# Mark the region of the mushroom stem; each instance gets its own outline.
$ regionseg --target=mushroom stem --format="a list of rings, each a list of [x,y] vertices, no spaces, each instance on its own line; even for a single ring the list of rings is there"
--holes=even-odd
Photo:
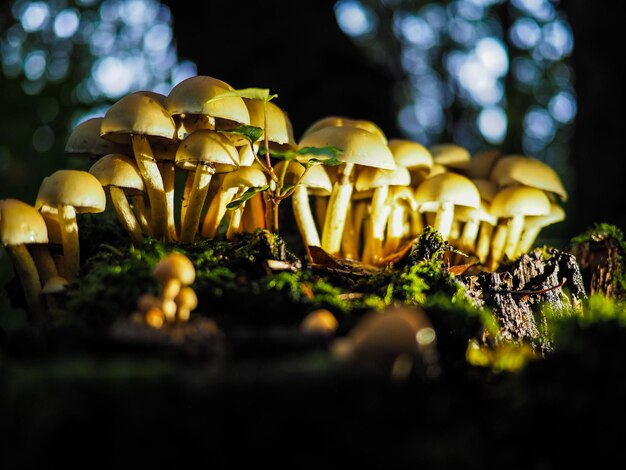
[[[149,143],[146,137],[142,135],[132,135],[133,150],[138,167],[146,186],[151,208],[151,216],[150,220],[154,237],[160,239],[164,239],[169,241],[167,206],[167,202],[164,187],[163,180]]]
[[[208,165],[202,164],[198,164],[196,167],[193,183],[189,196],[189,202],[181,230],[180,241],[185,242],[193,242],[197,231],[202,211],[212,176],[215,172],[214,168]]]
[[[411,210],[410,215],[411,237],[417,237],[423,232],[424,228],[424,224],[423,215],[418,209],[416,210]]]
[[[491,249],[489,266],[491,270],[495,270],[498,266],[502,258],[504,253],[504,249],[507,238],[508,232],[508,228],[505,222],[500,222],[497,226],[496,230],[493,237],[491,244]]]
[[[216,235],[221,222],[227,210],[226,206],[234,197],[237,192],[237,188],[225,188],[221,185],[215,196],[212,198],[207,210],[201,229],[201,236],[208,238],[215,238]]]
[[[174,217],[175,181],[175,163],[167,161],[169,162],[159,163],[158,166],[162,176],[166,200],[167,220],[167,226],[170,239],[177,240],[178,236]]]
[[[232,211],[230,215],[229,225],[228,226],[226,235],[227,239],[232,239],[236,234],[241,232],[242,226],[243,213],[245,208],[246,203],[245,202]],[[241,196],[245,190],[245,188],[238,192],[237,196]]]
[[[371,202],[371,222],[368,235],[370,238],[369,250],[363,252],[363,262],[377,264],[383,257],[383,245],[387,220],[390,212],[390,206],[386,203],[389,192],[389,186],[383,186],[375,189]]]
[[[475,251],[476,241],[479,233],[480,223],[480,219],[468,219],[465,223],[457,244],[458,245],[458,249],[468,254]]]
[[[351,206],[349,206],[347,212],[346,217],[346,221],[343,234],[342,241],[342,247],[343,257],[349,259],[358,259],[358,242],[357,233],[355,232],[354,221],[352,213],[353,212]]]
[[[294,190],[291,200],[295,219],[302,238],[306,246],[320,246],[320,240],[310,206],[308,191],[306,186],[302,184],[298,184]]]
[[[58,270],[49,249],[48,245],[44,244],[34,244],[29,247],[40,278],[41,284],[44,285],[49,279],[58,275]]]
[[[317,225],[321,231],[323,229],[328,205],[329,198],[326,196],[315,196],[314,200],[315,206],[315,217]]]
[[[187,210],[189,203],[190,194],[193,186],[195,176],[195,172],[187,172],[183,193],[181,204],[180,215],[180,220],[181,228],[185,218]]]
[[[441,236],[444,240],[448,240],[451,232],[452,226],[454,219],[454,204],[451,202],[442,202],[436,214],[434,223],[433,228],[439,232]]]
[[[42,312],[43,307],[41,295],[42,287],[37,268],[33,259],[27,248],[24,244],[6,246],[7,251],[11,259],[17,275],[20,281],[22,287],[29,312],[37,316]]]
[[[135,214],[135,216],[141,228],[142,232],[152,236],[152,231],[148,219],[148,212],[145,204],[144,195],[142,194],[139,194],[130,196],[130,201]]]
[[[360,259],[359,253],[361,240],[362,236],[362,231],[364,224],[365,220],[369,217],[368,215],[369,203],[365,200],[357,201],[355,206],[353,210],[352,209],[353,214],[352,218],[353,222],[355,237],[355,243],[357,247],[357,258],[355,259]]]
[[[529,251],[530,251],[542,228],[543,227],[537,226],[533,226],[529,227],[526,227],[523,232],[518,246],[516,252],[516,256],[518,256]]]
[[[139,223],[132,210],[124,192],[121,188],[111,185],[109,188],[110,195],[113,206],[118,218],[122,225],[129,235],[134,245],[138,246],[142,244],[144,239]]]
[[[493,226],[485,221],[481,221],[478,237],[476,244],[476,254],[479,259],[481,263],[485,263],[488,257],[491,244],[491,239],[493,231]]]
[[[339,253],[345,224],[347,208],[350,204],[353,187],[350,178],[354,167],[354,163],[345,163],[343,170],[339,171],[338,179],[334,184],[330,198],[324,224],[324,228],[322,233],[321,248],[331,255],[335,256]]]
[[[504,252],[507,257],[512,260],[515,256],[517,247],[524,227],[524,222],[525,218],[524,215],[520,215],[516,214],[511,219],[508,226],[508,233],[505,245]]]
[[[252,232],[258,228],[265,228],[265,220],[264,205],[261,193],[256,193],[251,199],[247,201],[246,206],[247,209],[244,212],[244,222],[246,231]]]
[[[80,250],[78,232],[78,227],[76,219],[76,213],[73,206],[59,204],[58,208],[59,220],[61,232],[63,249],[64,269],[64,273],[65,277],[68,281],[74,279],[78,274],[80,267]]]
[[[384,252],[385,256],[395,252],[398,248],[405,234],[405,228],[404,221],[406,212],[406,208],[403,204],[396,202],[390,209],[390,211],[387,222],[387,232],[384,247]]]

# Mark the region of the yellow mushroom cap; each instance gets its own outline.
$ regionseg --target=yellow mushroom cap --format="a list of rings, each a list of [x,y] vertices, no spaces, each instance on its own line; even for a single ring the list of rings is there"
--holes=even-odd
[[[318,147],[333,146],[338,148],[343,151],[336,157],[341,161],[354,164],[392,170],[396,168],[392,153],[387,145],[381,141],[379,137],[372,133],[357,127],[343,126],[345,127],[324,127],[304,137],[299,144],[299,148],[310,147]],[[303,159],[307,159],[305,155]]]
[[[59,170],[47,177],[45,177],[40,186],[35,206],[38,210],[55,213],[58,205],[62,205],[73,206],[77,213],[96,213],[104,211],[106,204],[106,196],[102,186],[96,177],[88,172],[79,170]]]
[[[296,161],[289,163],[287,171],[286,182],[293,184],[299,179],[299,183],[307,187],[310,193],[319,196],[327,196],[331,194],[332,190],[332,182],[324,165],[313,165],[302,179],[305,168]],[[274,168],[276,175],[281,174],[282,168],[285,162],[281,161]]]
[[[102,138],[100,133],[101,129],[102,117],[96,117],[87,120],[77,125],[71,132],[66,143],[64,153],[69,156],[88,159],[96,159],[107,154],[118,153],[126,154],[131,151],[128,146],[113,142]]]
[[[300,329],[306,333],[321,334],[331,334],[335,332],[339,326],[337,320],[333,314],[328,309],[318,309],[307,314],[300,324]]]
[[[32,206],[26,203],[16,199],[2,199],[0,202],[0,238],[3,245],[15,245],[35,243],[48,243],[48,236],[45,222],[41,214]]]
[[[510,186],[500,190],[492,200],[490,212],[496,217],[501,218],[512,217],[516,215],[533,216],[538,216],[550,214],[550,201],[545,192],[537,188],[525,186]]]
[[[360,192],[384,186],[406,186],[410,185],[411,177],[408,169],[399,165],[395,170],[386,170],[369,167],[365,167],[359,172],[355,182],[355,190]]]
[[[250,125],[262,128],[267,132],[269,142],[284,145],[290,148],[296,147],[292,124],[286,112],[274,103],[270,102],[265,103],[265,107],[263,101],[257,100],[243,99],[250,115]],[[264,133],[262,140],[266,137]],[[266,118],[267,120],[267,128],[266,125]]]
[[[233,90],[232,86],[218,79],[209,76],[199,75],[183,80],[172,88],[166,99],[166,108],[172,116],[183,115],[203,115],[227,120],[248,125],[250,124],[250,116],[247,108],[242,98],[234,96],[214,99],[218,96]]]
[[[180,253],[173,252],[167,255],[156,264],[153,273],[158,280],[164,283],[171,279],[176,279],[181,282],[182,285],[191,285],[195,280],[196,273],[194,265],[188,257]]]
[[[467,177],[451,172],[447,172],[429,178],[420,183],[415,192],[415,197],[418,204],[422,204],[450,202],[456,205],[478,208],[480,204],[480,195],[478,190],[472,181]]]
[[[52,276],[45,284],[42,289],[42,293],[47,295],[49,294],[51,295],[58,294],[65,291],[68,283],[67,279],[60,276]]]
[[[567,193],[559,176],[554,169],[545,163],[535,158],[518,155],[508,155],[498,159],[491,172],[490,177],[497,184],[502,187],[514,184],[521,184],[537,188],[545,191],[552,192],[559,196],[563,201],[567,200]]]
[[[258,165],[251,165],[253,166],[240,168],[236,171],[229,173],[225,176],[222,184],[225,188],[248,187],[246,188],[264,186],[267,182],[267,176],[260,168]]]
[[[198,304],[198,299],[196,294],[194,290],[190,287],[183,287],[174,299],[174,302],[178,305],[185,305],[190,311],[195,309]]]
[[[388,144],[391,151],[392,151],[396,164],[407,168],[410,170],[415,170],[419,169],[430,170],[433,165],[433,158],[430,152],[425,146],[413,141],[405,139],[391,139]]]
[[[256,142],[251,146],[247,144],[237,147],[239,158],[239,166],[244,167],[251,166],[256,160],[255,155],[258,150],[260,146],[260,142]]]
[[[342,127],[346,126],[351,127],[356,127],[365,130],[374,134],[384,143],[387,144],[387,138],[381,128],[372,121],[361,119],[356,119],[339,116],[326,116],[316,121],[308,127],[302,135],[301,139],[325,127]]]
[[[435,163],[434,163],[426,177],[427,178],[433,177],[441,174],[446,173],[449,171],[447,167],[446,166]]]
[[[101,124],[101,136],[109,140],[120,143],[129,143],[131,135],[143,135],[153,139],[176,140],[176,128],[173,118],[157,99],[143,92],[134,92],[123,97],[112,105],[106,113]]]
[[[529,216],[525,221],[525,228],[540,228],[563,221],[566,217],[566,214],[564,210],[559,204],[552,202],[550,205],[550,211],[547,215],[537,216]]]
[[[473,179],[488,179],[492,169],[496,162],[503,154],[498,150],[487,150],[474,154],[471,158],[467,172],[468,176]]]
[[[144,192],[144,182],[134,161],[128,156],[117,154],[111,154],[103,157],[92,165],[89,172],[96,177],[103,187],[110,186],[115,186],[126,189],[134,190]]]
[[[470,152],[465,148],[455,144],[445,143],[436,145],[430,147],[430,151],[432,155],[434,163],[442,165],[452,169],[465,170],[468,168],[470,161]]]
[[[193,170],[199,164],[210,164],[215,165],[217,173],[232,171],[238,168],[239,160],[239,154],[236,147],[233,146],[229,139],[225,137],[218,132],[206,129],[201,129],[193,132],[186,137],[179,145],[176,155],[176,165],[187,170]]]
[[[472,181],[477,187],[479,192],[482,199],[490,203],[498,192],[498,186],[493,182],[489,180],[485,179],[477,178],[479,179],[472,179]]]

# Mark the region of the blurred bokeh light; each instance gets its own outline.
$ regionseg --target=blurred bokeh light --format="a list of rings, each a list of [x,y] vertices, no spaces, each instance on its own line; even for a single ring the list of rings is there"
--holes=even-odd
[[[572,31],[564,15],[558,8],[558,0],[457,0],[437,2],[422,0],[339,0],[334,4],[338,26],[375,60],[389,68],[397,78],[398,126],[407,136],[428,145],[444,141],[455,141],[475,152],[489,148],[498,148],[508,152],[522,153],[542,159],[557,169],[571,190],[572,171],[568,161],[568,143],[577,109],[572,69],[568,62],[574,46]]]

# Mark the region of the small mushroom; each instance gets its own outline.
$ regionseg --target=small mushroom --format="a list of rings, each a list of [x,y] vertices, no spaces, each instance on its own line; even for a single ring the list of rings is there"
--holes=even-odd
[[[189,320],[191,311],[192,311],[197,307],[198,303],[198,299],[196,294],[194,290],[190,287],[183,287],[178,294],[174,299],[177,307],[177,312],[176,314],[177,320],[185,322]]]
[[[550,202],[545,192],[539,189],[525,186],[510,186],[500,190],[493,199],[490,212],[498,218],[498,224],[492,240],[490,259],[489,265],[492,270],[496,269],[505,254],[510,259],[514,258],[519,240],[524,227],[525,216],[544,216],[550,213]]]
[[[377,136],[383,143],[387,144],[388,142],[387,137],[379,126],[368,120],[360,119],[356,119],[340,116],[327,116],[317,120],[308,127],[300,138],[303,139],[307,136],[325,127],[342,127],[346,126],[359,128],[369,132]]]
[[[328,309],[317,309],[307,314],[300,324],[301,331],[309,334],[332,335],[338,328],[338,322],[334,315]]]
[[[299,148],[334,146],[343,152],[336,157],[344,162],[341,166],[330,197],[321,240],[321,248],[332,256],[338,255],[340,251],[343,233],[346,221],[346,215],[350,204],[353,185],[351,178],[355,165],[368,166],[384,169],[393,170],[396,166],[391,152],[380,136],[357,127],[345,126],[341,127],[324,127],[303,137],[299,144]]]
[[[196,275],[195,267],[189,258],[181,253],[174,252],[167,255],[156,264],[153,271],[154,277],[162,283],[162,292],[161,299],[162,303],[174,301],[182,288],[190,285],[195,281]],[[175,314],[175,307],[172,315],[168,315],[168,320]]]
[[[0,204],[0,240],[10,257],[24,293],[28,309],[33,315],[38,316],[42,311],[42,286],[39,273],[27,246],[31,244],[43,244],[48,243],[48,238],[46,226],[42,216],[35,208],[21,201],[14,199],[1,199]]]
[[[296,148],[296,142],[294,137],[292,124],[287,113],[273,102],[264,102],[260,100],[244,99],[244,102],[248,110],[250,118],[250,125],[258,127],[264,130],[263,135],[259,141],[263,147],[266,136],[270,147],[270,152],[273,150],[287,150]]]
[[[74,170],[58,170],[43,180],[40,186],[35,207],[42,212],[57,214],[60,224],[63,247],[64,268],[63,272],[65,279],[72,280],[77,276],[80,266],[80,251],[76,213],[96,213],[105,211],[106,201],[106,195],[98,179],[86,171]]]
[[[239,156],[237,150],[227,138],[215,131],[203,129],[190,134],[181,142],[176,155],[176,166],[188,171],[194,175],[193,184],[190,191],[188,203],[181,229],[180,242],[193,242],[199,227],[199,223],[210,183],[213,174],[233,171],[238,168]]]
[[[86,160],[96,160],[108,154],[129,154],[132,150],[130,146],[110,141],[101,137],[100,133],[103,117],[95,117],[86,120],[77,125],[71,132],[66,142],[64,152],[66,156]]]
[[[468,178],[462,175],[450,172],[446,172],[426,179],[416,188],[415,198],[422,212],[432,212],[436,213],[433,226],[440,234],[444,240],[448,240],[453,223],[455,206],[464,206],[476,208],[480,206],[480,195],[474,183]]]
[[[144,239],[141,227],[131,207],[127,198],[128,194],[136,193],[143,194],[144,190],[144,183],[137,167],[132,159],[124,155],[116,154],[111,154],[103,157],[91,166],[89,172],[97,178],[103,188],[108,188],[109,194],[115,211],[120,222],[131,238],[134,245],[140,245]]]
[[[459,145],[448,143],[441,143],[443,144],[434,145],[429,148],[433,159],[434,164],[441,165],[450,170],[460,173],[466,173],[470,165],[471,155],[467,149]]]

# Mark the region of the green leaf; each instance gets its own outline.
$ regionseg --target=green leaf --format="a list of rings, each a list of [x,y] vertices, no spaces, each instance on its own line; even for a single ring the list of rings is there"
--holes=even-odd
[[[297,156],[297,152],[293,150],[271,150],[270,155],[277,160],[289,161],[295,159]],[[258,151],[258,155],[262,157],[266,155],[266,150],[264,146],[265,145],[261,145]]]
[[[263,129],[255,126],[245,125],[240,125],[232,129],[224,130],[220,129],[219,132],[224,133],[232,134],[236,134],[241,136],[245,138],[251,143],[258,141],[263,135]]]
[[[224,98],[233,97],[237,97],[249,99],[254,99],[263,101],[268,102],[277,97],[279,95],[275,94],[271,95],[269,89],[253,88],[244,88],[246,89],[233,90],[223,93],[212,98],[205,103],[207,104]]]
[[[304,162],[300,162],[306,167],[307,166],[312,166],[317,164],[321,164],[331,166],[336,166],[341,164],[345,162],[338,159],[333,157],[333,158],[324,159],[312,158]]]
[[[317,157],[336,157],[342,153],[343,151],[337,147],[333,146],[325,146],[323,147],[304,147],[298,150],[297,153],[299,156],[308,155],[313,155]]]
[[[234,200],[227,204],[226,208],[232,210],[238,208],[258,193],[269,189],[270,185],[268,184],[258,187],[251,187],[246,190],[239,199]]]

